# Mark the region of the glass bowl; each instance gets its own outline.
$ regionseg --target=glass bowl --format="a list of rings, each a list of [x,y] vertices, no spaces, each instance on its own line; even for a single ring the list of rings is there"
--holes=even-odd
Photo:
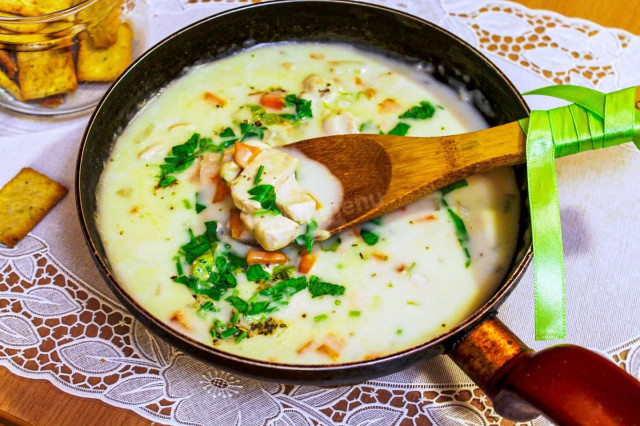
[[[21,113],[46,116],[75,113],[91,108],[97,104],[105,90],[128,66],[136,56],[133,48],[134,30],[127,17],[133,6],[133,0],[48,0],[40,2],[0,2],[0,106]]]

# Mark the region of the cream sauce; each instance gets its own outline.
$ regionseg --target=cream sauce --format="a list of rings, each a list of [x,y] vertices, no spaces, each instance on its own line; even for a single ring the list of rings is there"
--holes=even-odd
[[[253,335],[237,343],[234,338],[212,339],[210,332],[214,321],[229,322],[233,307],[223,299],[212,302],[220,311],[197,311],[200,305],[189,288],[171,279],[177,275],[174,257],[189,239],[187,229],[203,234],[206,221],[218,221],[219,245],[243,257],[250,247],[229,237],[230,196],[220,203],[209,203],[215,192],[214,184],[200,184],[196,163],[178,175],[177,185],[157,189],[159,168],[172,147],[182,144],[195,132],[219,142],[219,132],[230,126],[238,132],[237,122],[246,118],[246,104],[258,104],[261,92],[277,88],[311,101],[313,117],[294,124],[268,125],[262,142],[277,146],[334,132],[361,131],[375,133],[390,130],[400,121],[410,124],[409,136],[435,136],[476,130],[486,126],[479,114],[453,91],[408,66],[345,46],[326,44],[277,44],[253,48],[215,62],[198,66],[165,88],[137,114],[117,141],[99,184],[97,217],[99,229],[113,272],[126,291],[155,316],[192,338],[226,351],[257,359],[298,364],[311,364],[355,361],[385,355],[423,343],[458,325],[492,296],[505,274],[514,252],[518,230],[519,194],[512,169],[502,169],[468,178],[468,185],[450,193],[444,198],[453,212],[464,221],[469,238],[470,265],[456,234],[456,227],[439,191],[383,217],[381,225],[367,224],[362,227],[379,235],[379,241],[370,247],[357,232],[343,232],[335,252],[321,250],[335,240],[315,244],[317,260],[310,274],[345,288],[344,295],[312,298],[307,289],[294,294],[286,305],[268,315],[283,325],[269,335]],[[325,206],[335,205],[340,189],[318,177],[323,166],[304,161],[296,176],[302,187]],[[439,106],[431,119],[398,120],[400,114],[424,100]],[[248,301],[261,285],[248,281],[244,273],[236,273],[236,296]],[[301,250],[295,245],[283,249],[291,265],[298,265]],[[202,96],[209,91],[225,102],[216,106]],[[205,208],[199,215],[195,210],[196,195]],[[248,327],[248,321],[240,319],[239,327]]]

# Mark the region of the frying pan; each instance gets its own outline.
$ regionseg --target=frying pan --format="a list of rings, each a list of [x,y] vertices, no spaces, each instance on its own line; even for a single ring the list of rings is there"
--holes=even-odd
[[[247,6],[207,18],[172,35],[152,48],[127,70],[105,95],[89,122],[79,152],[76,174],[76,199],[83,232],[94,259],[109,286],[125,306],[145,325],[163,339],[181,350],[217,367],[250,377],[293,384],[337,385],[357,382],[393,373],[432,356],[447,353],[492,399],[497,412],[513,420],[529,420],[541,413],[560,424],[640,424],[640,414],[635,405],[640,401],[640,383],[613,364],[588,350],[571,345],[559,346],[535,354],[495,317],[496,310],[518,283],[531,258],[531,234],[524,167],[515,167],[522,201],[518,244],[509,269],[500,287],[489,301],[458,326],[443,335],[415,347],[372,360],[330,365],[292,365],[255,360],[224,352],[196,341],[171,328],[153,316],[127,293],[114,277],[96,226],[96,190],[101,172],[118,135],[150,97],[193,66],[228,56],[254,44],[281,41],[343,42],[410,63],[422,63],[439,80],[456,88],[465,88],[471,95],[472,102],[492,127],[528,116],[527,106],[513,85],[490,61],[463,41],[439,27],[410,15],[382,7],[349,1],[283,0]]]

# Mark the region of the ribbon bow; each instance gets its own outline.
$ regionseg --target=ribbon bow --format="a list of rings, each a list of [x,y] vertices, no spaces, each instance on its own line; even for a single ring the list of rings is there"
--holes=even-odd
[[[535,327],[536,341],[566,338],[566,324],[563,249],[555,163],[553,159],[581,152],[608,147],[633,141],[640,150],[640,86],[605,94],[596,90],[568,85],[547,87],[531,91],[524,94],[550,96],[573,102],[567,106],[544,111],[532,111],[529,118],[521,120],[520,124],[527,135],[526,154],[532,227],[535,298]]]

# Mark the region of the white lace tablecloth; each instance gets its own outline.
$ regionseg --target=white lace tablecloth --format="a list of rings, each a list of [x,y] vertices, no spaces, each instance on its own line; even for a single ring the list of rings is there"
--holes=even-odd
[[[81,235],[73,198],[70,194],[14,250],[0,246],[0,364],[19,376],[49,381],[64,392],[126,408],[159,423],[199,425],[250,425],[297,426],[321,424],[372,425],[490,425],[506,423],[496,415],[482,392],[445,356],[437,357],[391,376],[353,386],[327,389],[270,384],[247,379],[217,370],[180,353],[152,335],[118,303],[96,270]],[[640,247],[640,153],[627,145],[561,159],[558,163],[567,278],[568,342],[582,345],[602,353],[639,378],[640,374],[640,271],[636,260]],[[445,27],[485,52],[523,91],[552,83],[571,83],[608,91],[640,83],[640,37],[615,29],[545,11],[535,11],[507,1],[434,0],[382,0],[376,2],[407,11]],[[52,120],[24,118],[0,110],[0,186],[28,165],[73,188],[75,159],[82,132],[89,116]],[[138,24],[147,28],[137,47],[147,47],[179,28],[202,17],[244,4],[248,1],[137,0]],[[532,274],[530,270],[502,308],[499,317],[533,348],[540,349],[554,342],[534,342]],[[530,103],[535,109],[555,106],[540,97]],[[545,419],[539,419],[529,424],[549,424]]]

